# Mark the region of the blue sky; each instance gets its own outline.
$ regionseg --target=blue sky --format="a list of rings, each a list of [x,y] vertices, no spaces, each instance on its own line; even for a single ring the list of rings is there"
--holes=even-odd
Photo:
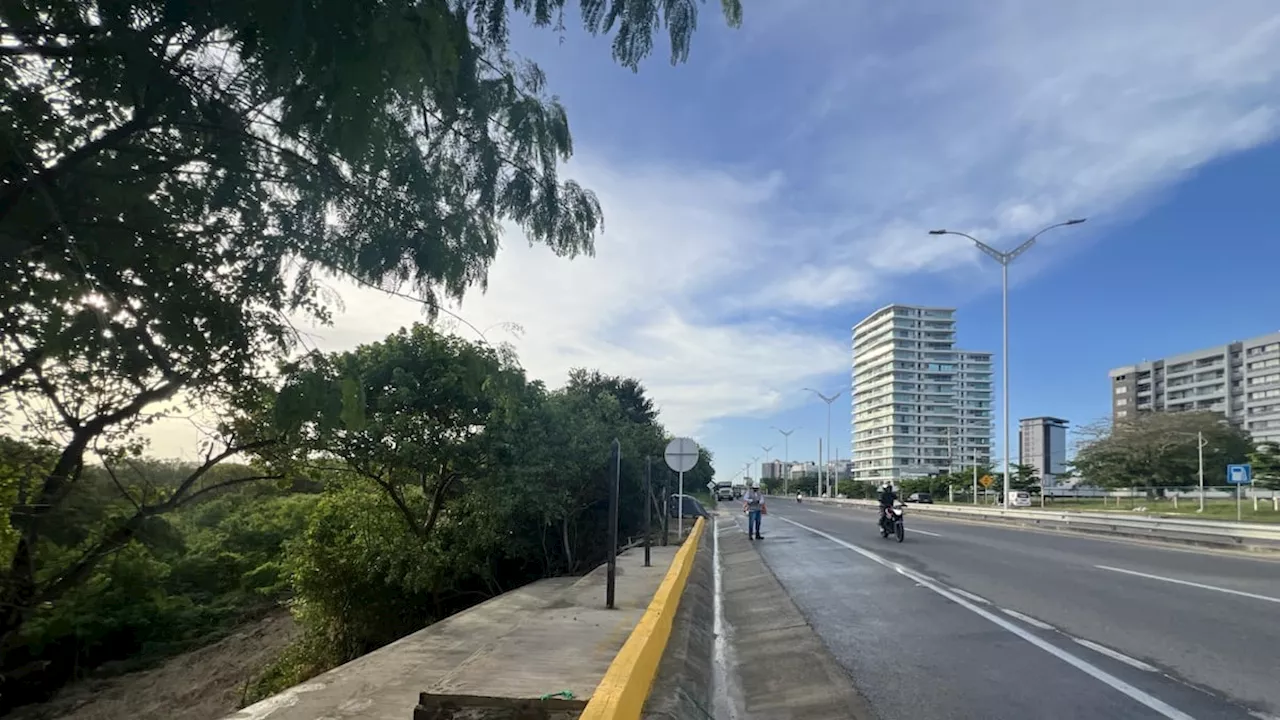
[[[492,269],[488,291],[470,295],[457,311],[478,327],[516,322],[523,332],[492,331],[490,339],[512,342],[529,372],[555,385],[580,364],[638,377],[651,389],[671,430],[693,435],[717,453],[719,470],[730,476],[763,445],[782,443],[770,426],[803,427],[792,436],[791,457],[813,456],[826,411],[800,387],[846,391],[833,412],[833,440],[848,455],[850,327],[868,312],[891,301],[957,306],[961,344],[999,352],[999,267],[958,238],[926,235],[935,226],[963,230],[1006,249],[1042,225],[1078,215],[1091,221],[1047,237],[1012,268],[1013,416],[1054,414],[1082,423],[1107,413],[1107,370],[1113,366],[1280,329],[1279,253],[1274,187],[1280,164],[1280,5],[1271,0],[1130,0],[1121,4],[1098,0],[918,0],[909,4],[851,0],[746,0],[743,28],[725,28],[714,0],[704,8],[689,64],[671,68],[662,41],[637,75],[610,63],[608,39],[586,37],[571,18],[563,41],[552,31],[515,27],[515,47],[542,67],[570,114],[577,152],[563,171],[599,193],[607,222],[594,258],[559,260],[512,232]],[[341,287],[347,305],[334,326],[316,330],[319,346],[335,350],[377,339],[420,316],[412,303]],[[186,454],[175,435],[156,446],[160,454]]]

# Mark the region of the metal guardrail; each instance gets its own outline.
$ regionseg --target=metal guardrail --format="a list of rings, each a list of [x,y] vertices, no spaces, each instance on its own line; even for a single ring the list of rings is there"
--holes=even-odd
[[[946,505],[910,504],[911,509],[931,514],[1071,530],[1080,532],[1138,537],[1159,541],[1280,552],[1280,525],[1220,522],[1190,519],[1158,518],[1107,513],[1092,513],[1033,510],[1012,510],[995,507],[969,507]],[[865,500],[814,498],[812,502],[833,505],[876,507],[877,502]]]

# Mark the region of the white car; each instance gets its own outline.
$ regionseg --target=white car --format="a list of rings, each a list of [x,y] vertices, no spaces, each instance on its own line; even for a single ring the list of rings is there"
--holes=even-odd
[[[1032,507],[1032,501],[1030,493],[1023,491],[1010,491],[1009,496],[1010,500],[1009,507]]]

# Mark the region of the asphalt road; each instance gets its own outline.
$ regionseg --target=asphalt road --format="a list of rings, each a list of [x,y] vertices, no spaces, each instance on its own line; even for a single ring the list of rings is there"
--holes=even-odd
[[[778,501],[771,503],[759,551],[794,601],[882,718],[1010,718],[1280,718],[1280,561],[1203,552],[908,515],[906,543],[878,537],[874,511]]]

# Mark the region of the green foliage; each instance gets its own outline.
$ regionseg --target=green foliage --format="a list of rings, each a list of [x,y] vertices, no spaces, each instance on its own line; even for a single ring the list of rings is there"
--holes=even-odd
[[[1280,443],[1269,442],[1259,444],[1256,450],[1249,455],[1249,461],[1252,465],[1253,481],[1256,486],[1269,489],[1280,489]]]
[[[338,275],[372,287],[411,285],[430,308],[484,282],[505,222],[564,257],[591,252],[602,212],[592,192],[559,177],[557,165],[573,152],[567,117],[537,66],[508,55],[506,0],[395,0],[377,3],[299,0],[287,8],[239,0],[108,2],[101,0],[13,0],[0,4],[0,414],[25,411],[21,434],[48,443],[52,461],[0,489],[0,501],[19,507],[0,534],[9,564],[0,587],[0,644],[10,641],[34,608],[73,590],[162,516],[212,488],[208,470],[227,458],[280,442],[242,417],[227,417],[206,466],[148,501],[120,486],[102,526],[83,530],[98,541],[50,572],[43,528],[68,525],[52,518],[83,480],[95,452],[117,466],[143,449],[137,430],[155,418],[148,409],[174,399],[214,406],[259,404],[270,395],[269,365],[295,347],[290,315],[328,316],[325,278]],[[687,57],[697,5],[659,0],[590,1],[579,8],[587,32],[615,33],[614,56],[632,70],[650,52],[655,31],[669,29],[674,61]],[[564,0],[517,0],[509,7],[545,27],[564,12]],[[727,21],[740,22],[739,1],[723,0]]]
[[[282,549],[288,539],[300,535],[318,496],[265,486],[230,490],[209,501],[150,521],[135,537],[93,568],[86,579],[56,599],[33,610],[4,653],[4,707],[38,698],[73,677],[109,663],[131,668],[215,638],[246,616],[273,607],[291,591]],[[41,578],[48,568],[68,567],[96,542],[92,532],[109,518],[131,511],[102,469],[91,468],[89,480],[78,485],[61,513],[51,516],[42,558]],[[189,469],[178,464],[140,461],[181,478]],[[167,480],[159,472],[148,478],[161,489]]]
[[[1247,434],[1226,422],[1219,414],[1208,412],[1186,413],[1145,413],[1128,422],[1088,427],[1081,430],[1089,439],[1080,447],[1071,469],[1088,484],[1103,487],[1161,488],[1196,485],[1198,472],[1197,434],[1204,439],[1205,446],[1203,452],[1206,484],[1225,482],[1225,469],[1228,464],[1245,462],[1254,450],[1253,443]]]

